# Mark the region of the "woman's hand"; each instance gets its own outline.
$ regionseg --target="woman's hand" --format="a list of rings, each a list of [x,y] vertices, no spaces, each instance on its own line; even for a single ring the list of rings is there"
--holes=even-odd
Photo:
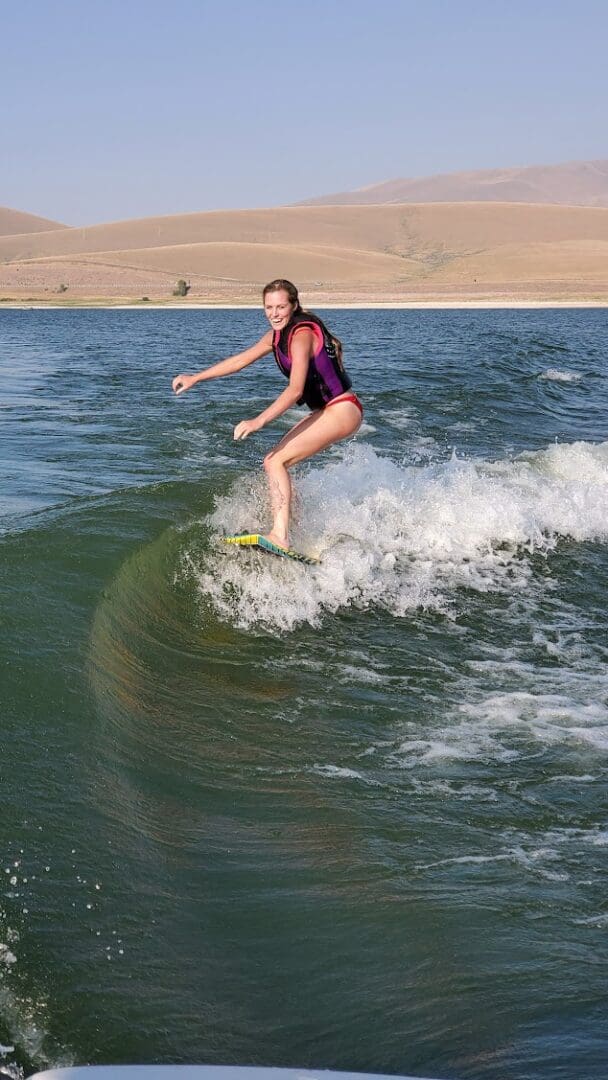
[[[173,379],[172,384],[172,388],[177,395],[178,395],[191,388],[195,384],[197,380],[196,376],[185,374],[180,374]]]
[[[263,425],[258,418],[250,420],[245,420],[236,425],[233,436],[234,440],[240,440],[244,439],[249,435],[261,429]]]

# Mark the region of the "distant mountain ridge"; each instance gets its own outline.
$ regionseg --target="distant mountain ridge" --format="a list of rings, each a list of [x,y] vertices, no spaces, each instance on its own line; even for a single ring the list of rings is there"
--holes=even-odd
[[[263,282],[282,276],[297,281],[310,302],[397,301],[418,297],[597,299],[608,304],[608,160],[466,172],[415,179],[399,179],[290,206],[170,215],[71,228],[34,215],[0,208],[0,300],[64,297],[71,303],[87,297],[141,297],[141,302],[172,297],[177,279],[188,280],[190,301],[257,301]]]
[[[0,236],[9,236],[60,230],[68,227],[57,222],[39,216],[5,207],[0,207]]]
[[[608,158],[592,161],[569,162],[557,165],[544,165],[440,174],[418,178],[398,178],[355,190],[315,197],[295,204],[304,206],[455,202],[507,202],[599,207],[608,207]]]
[[[409,297],[539,297],[608,300],[608,208],[477,201],[357,206],[306,206],[238,211],[214,211],[134,220],[87,227],[63,228],[0,237],[0,297],[47,299],[67,293],[68,303],[83,297],[170,298],[180,277],[192,286],[187,300],[258,302],[264,282],[285,276],[301,286],[307,303],[402,300]]]

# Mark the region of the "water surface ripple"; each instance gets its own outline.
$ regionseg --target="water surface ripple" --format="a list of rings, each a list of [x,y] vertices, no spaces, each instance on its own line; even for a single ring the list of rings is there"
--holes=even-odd
[[[259,411],[281,388],[273,360],[175,399],[169,379],[236,351],[265,331],[260,313],[250,311],[0,311],[2,495],[0,499],[3,707],[0,930],[0,1067],[15,1078],[51,1064],[155,1061],[306,1066],[485,1080],[603,1078],[608,1047],[605,1010],[608,698],[606,603],[608,580],[608,388],[604,311],[321,311],[345,343],[347,364],[366,407],[365,422],[356,439],[298,471],[295,542],[322,555],[319,567],[303,567],[221,547],[223,531],[264,526],[267,510],[259,460],[297,411],[242,445],[231,442],[234,423]]]

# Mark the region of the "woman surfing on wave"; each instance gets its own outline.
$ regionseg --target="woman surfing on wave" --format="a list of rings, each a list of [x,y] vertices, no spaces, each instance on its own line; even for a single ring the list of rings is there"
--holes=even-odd
[[[234,440],[240,440],[259,430],[297,404],[306,404],[312,412],[297,423],[263,459],[269,486],[273,526],[264,539],[287,553],[288,546],[292,487],[288,469],[323,449],[356,433],[362,422],[363,409],[342,363],[342,346],[317,316],[302,309],[296,287],[286,279],[276,279],[264,287],[263,294],[264,311],[272,328],[253,346],[194,375],[180,374],[173,379],[172,388],[179,395],[199,382],[233,374],[273,351],[279,369],[289,380],[288,385],[272,404],[256,417],[239,422],[234,429]]]

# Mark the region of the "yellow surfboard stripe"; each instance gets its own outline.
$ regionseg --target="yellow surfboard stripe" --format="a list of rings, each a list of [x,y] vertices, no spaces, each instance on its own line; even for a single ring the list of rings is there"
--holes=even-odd
[[[283,548],[273,543],[260,534],[250,534],[244,533],[231,536],[222,537],[224,542],[241,546],[254,546],[278,556],[290,559],[312,565],[316,564],[320,561],[313,557],[302,554],[292,549]]]

